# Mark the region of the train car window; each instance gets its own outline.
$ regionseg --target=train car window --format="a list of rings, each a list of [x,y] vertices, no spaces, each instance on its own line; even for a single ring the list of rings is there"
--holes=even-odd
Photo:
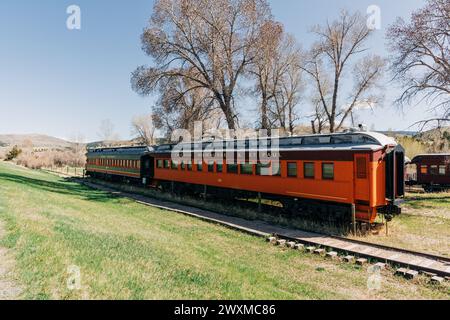
[[[207,168],[208,172],[214,172],[214,163],[208,163]]]
[[[287,173],[288,177],[297,177],[297,163],[295,162],[288,162],[287,165]]]
[[[266,176],[270,175],[270,169],[271,165],[270,162],[268,163],[258,163],[256,166],[256,174],[259,175]]]
[[[332,163],[322,163],[322,179],[330,180],[334,179],[334,164]]]
[[[249,163],[243,163],[245,164],[240,164],[240,173],[243,174],[249,175],[253,174],[253,165]]]
[[[202,172],[203,168],[203,165],[201,161],[197,163],[197,170],[198,172]]]
[[[163,168],[163,160],[162,159],[158,159],[157,162],[157,168]]]
[[[333,136],[331,140],[331,143],[336,144],[351,144],[353,140],[352,137],[353,136],[343,135],[341,136]]]
[[[185,170],[186,166],[184,161],[182,161],[181,164],[181,170]]]
[[[437,175],[438,173],[438,166],[436,165],[431,165],[430,168],[430,174],[433,175]]]
[[[192,162],[189,162],[187,165],[187,169],[188,171],[192,171]]]
[[[169,160],[167,159],[165,159],[163,163],[164,168],[167,169],[169,168]]]
[[[236,164],[227,164],[227,173],[237,174],[238,172],[238,165]]]
[[[444,165],[440,165],[439,168],[439,175],[445,175],[446,173],[446,166]]]
[[[357,158],[356,159],[356,170],[357,178],[360,179],[366,179],[367,177],[367,159],[364,157],[359,157]]]
[[[305,162],[304,165],[304,178],[306,178],[313,179],[315,176],[314,163],[310,162]]]
[[[173,160],[171,162],[171,169],[177,170],[178,168],[178,162]]]
[[[223,164],[221,163],[217,163],[216,165],[216,169],[218,173],[222,173],[223,171]]]
[[[421,166],[420,170],[421,174],[426,174],[428,173],[428,169],[427,165],[421,165]]]

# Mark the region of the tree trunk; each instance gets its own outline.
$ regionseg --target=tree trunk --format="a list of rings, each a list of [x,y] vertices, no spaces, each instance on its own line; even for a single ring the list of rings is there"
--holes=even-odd
[[[270,127],[267,114],[267,100],[265,96],[263,95],[261,106],[261,129],[266,129],[269,135],[270,135]]]

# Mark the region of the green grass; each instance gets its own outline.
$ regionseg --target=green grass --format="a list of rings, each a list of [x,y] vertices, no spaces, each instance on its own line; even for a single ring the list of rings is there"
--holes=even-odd
[[[367,289],[368,270],[329,261],[319,257],[270,246],[261,239],[179,214],[141,205],[127,199],[115,197],[107,193],[92,190],[47,173],[28,170],[1,162],[0,167],[0,219],[5,226],[6,236],[0,240],[0,246],[8,247],[16,259],[15,274],[23,290],[21,298],[30,299],[274,299],[342,299],[427,298],[448,299],[448,285],[433,288],[422,281],[410,282],[392,276],[390,271],[383,272],[382,290],[372,291]],[[75,264],[81,271],[81,290],[70,290],[67,285],[70,274],[67,269]]]

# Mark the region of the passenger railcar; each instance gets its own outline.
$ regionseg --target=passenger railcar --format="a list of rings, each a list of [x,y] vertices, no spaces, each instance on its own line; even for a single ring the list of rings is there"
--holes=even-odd
[[[137,146],[139,147],[118,147],[104,148],[88,149],[86,165],[86,174],[90,176],[95,177],[112,180],[144,181],[144,183],[150,182],[150,174],[152,170],[153,162],[152,164],[153,158],[148,156],[149,148],[147,147]]]
[[[418,155],[411,160],[411,164],[416,164],[416,177],[415,184],[421,185],[426,192],[441,191],[450,189],[450,153],[443,153],[441,154],[424,154]]]
[[[333,217],[337,220],[349,219],[352,205],[356,208],[356,217],[358,221],[374,222],[378,212],[389,215],[401,212],[397,202],[404,194],[404,149],[392,139],[378,133],[360,132],[343,133],[279,138],[277,150],[271,150],[274,161],[268,162],[260,160],[261,146],[251,146],[248,141],[214,141],[215,146],[222,144],[222,150],[219,157],[215,156],[216,161],[196,160],[203,158],[201,154],[210,146],[212,142],[198,142],[183,146],[183,152],[178,156],[183,156],[183,161],[173,160],[173,153],[181,146],[173,144],[155,146],[143,155],[153,163],[149,171],[144,171],[153,186],[168,190],[233,197],[261,197],[280,201],[286,209],[292,213],[325,217]],[[234,152],[236,161],[229,163],[227,155]]]

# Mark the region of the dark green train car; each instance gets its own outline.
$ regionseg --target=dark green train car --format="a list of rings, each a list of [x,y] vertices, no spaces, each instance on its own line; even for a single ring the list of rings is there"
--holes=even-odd
[[[135,147],[117,147],[88,149],[86,167],[86,175],[110,180],[125,181],[134,181],[138,180],[144,184],[148,184],[153,176],[153,158],[148,155],[152,148],[144,146],[139,146]]]

